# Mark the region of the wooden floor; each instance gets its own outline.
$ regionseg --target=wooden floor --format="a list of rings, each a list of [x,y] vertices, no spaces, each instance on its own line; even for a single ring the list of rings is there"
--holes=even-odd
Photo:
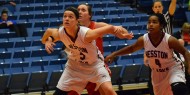
[[[125,92],[123,92],[124,91],[128,92],[128,91],[132,91],[132,90],[141,90],[142,89],[143,90],[143,89],[147,89],[148,87],[146,82],[145,83],[135,83],[135,84],[123,84],[123,85],[121,85],[120,87],[117,85],[112,86],[114,87],[115,91],[119,92],[122,91],[122,94],[121,93],[118,93],[118,95],[134,95],[134,94],[125,94]],[[18,94],[12,94],[12,95],[41,95],[41,92],[31,92],[31,93],[18,93]],[[45,95],[52,95],[54,91],[48,91],[48,92],[45,92]],[[83,91],[83,93],[82,93],[83,95],[87,95],[87,91],[85,90]],[[150,95],[150,94],[135,94],[135,95]],[[122,90],[120,90],[122,88]],[[130,93],[130,92],[129,92]]]

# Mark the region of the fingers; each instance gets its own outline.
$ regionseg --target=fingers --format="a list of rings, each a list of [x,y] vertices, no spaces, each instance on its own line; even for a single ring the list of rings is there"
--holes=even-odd
[[[49,54],[53,52],[54,50],[54,49],[50,47],[47,47],[45,48],[48,53]]]
[[[111,58],[105,58],[105,63],[107,63],[111,64],[113,61],[113,59]]]
[[[134,37],[133,33],[129,33],[131,34],[126,34],[126,38],[128,39],[132,39]]]
[[[116,36],[119,38],[122,39],[132,39],[134,36],[131,34],[121,34]]]
[[[53,52],[54,50],[55,43],[51,42],[46,42],[45,44],[45,48],[46,50],[49,54]]]
[[[53,46],[57,45],[56,44],[52,42],[51,45]]]
[[[46,48],[47,53],[50,54],[51,54],[52,51],[48,48]]]
[[[118,30],[117,35],[114,35],[117,37],[121,39],[127,39],[125,38],[129,39],[132,39],[134,36],[132,31],[129,33],[126,29],[122,28],[122,32],[121,29],[119,27],[118,29],[120,29],[120,31]]]
[[[109,58],[108,60],[107,56],[104,60],[105,63],[108,63]]]

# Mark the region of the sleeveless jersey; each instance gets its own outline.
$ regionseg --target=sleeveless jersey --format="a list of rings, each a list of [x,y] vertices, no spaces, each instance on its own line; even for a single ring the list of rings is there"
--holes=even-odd
[[[86,34],[89,29],[90,28],[82,27],[84,26],[79,26],[79,29],[76,35],[76,37],[73,41],[67,33],[63,26],[59,28],[59,35],[61,40],[67,48],[68,50],[67,49],[68,56],[68,60],[67,65],[71,66],[72,67],[78,69],[76,70],[80,70],[81,67],[81,70],[86,69],[88,69],[88,67],[92,67],[96,64],[99,59],[103,59],[103,55],[101,53],[98,49],[95,43],[95,41],[90,42],[90,43],[85,41],[84,38]]]
[[[171,73],[170,71],[173,67],[177,67],[182,70],[184,68],[181,60],[173,53],[173,49],[170,49],[168,44],[168,40],[170,36],[169,34],[165,33],[164,36],[158,45],[159,46],[155,46],[151,41],[151,39],[149,39],[149,37],[148,33],[146,34],[144,34],[144,41],[145,55],[147,59],[148,64],[152,70],[152,82],[154,86],[159,85],[162,81],[167,80],[166,77]]]
[[[96,39],[96,44],[97,46],[103,55],[103,39],[100,37]],[[95,22],[93,21],[91,21],[89,26],[87,27],[91,29],[95,29]]]

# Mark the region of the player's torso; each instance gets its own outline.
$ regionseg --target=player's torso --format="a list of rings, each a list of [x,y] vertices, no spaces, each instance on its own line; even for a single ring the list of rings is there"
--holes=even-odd
[[[158,45],[157,46],[153,45],[151,41],[148,36],[148,34],[145,34],[145,54],[149,63],[149,65],[151,68],[157,72],[167,72],[172,65],[175,65],[176,62],[174,57],[173,54],[173,50],[169,48],[168,43],[169,36],[170,35],[166,34],[165,35]]]
[[[182,67],[181,62],[173,52],[173,50],[169,48],[168,41],[168,40],[170,36],[169,34],[165,33],[165,35],[158,46],[154,46],[151,42],[147,34],[144,35],[144,41],[145,51],[145,55],[147,58],[148,64],[152,70],[151,74],[153,82],[152,82],[154,86],[162,84],[161,85],[169,80],[171,74],[174,67],[178,67],[176,68],[181,69]]]
[[[59,32],[61,40],[65,45],[69,51],[69,57],[68,55],[69,60],[72,60],[78,62],[82,64],[92,64],[97,61],[98,56],[99,54],[98,55],[98,50],[95,44],[95,41],[93,41],[90,43],[84,41],[84,36],[87,31],[87,29],[83,27],[80,27],[79,32],[78,30],[77,36],[75,40],[73,40],[68,36],[64,30],[63,28],[60,32],[59,30]]]

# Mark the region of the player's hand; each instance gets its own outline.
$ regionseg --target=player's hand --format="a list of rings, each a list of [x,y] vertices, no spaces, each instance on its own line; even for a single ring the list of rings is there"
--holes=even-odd
[[[131,32],[129,33],[126,29],[121,26],[116,26],[115,36],[121,39],[126,39],[124,38],[131,39],[134,37],[133,32]]]
[[[114,54],[113,53],[107,56],[106,57],[104,61],[106,62],[104,63],[109,63],[109,64],[113,63],[113,62],[115,58]]]
[[[131,33],[123,32],[124,33],[121,32],[116,35],[116,36],[121,39],[126,39],[124,38],[131,39],[134,37],[134,36],[132,32]]]
[[[13,24],[11,21],[8,21],[7,24],[7,26],[9,26]]]
[[[55,43],[51,41],[46,41],[45,46],[45,48],[48,53],[49,54],[53,52],[54,50]]]

